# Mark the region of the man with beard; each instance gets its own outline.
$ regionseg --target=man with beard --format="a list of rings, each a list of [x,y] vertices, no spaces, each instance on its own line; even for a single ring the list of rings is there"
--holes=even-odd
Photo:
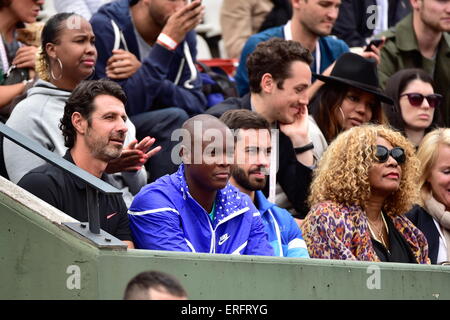
[[[130,226],[137,248],[143,249],[211,253],[251,255],[273,255],[273,251],[268,241],[260,215],[249,197],[228,183],[230,176],[230,163],[232,163],[234,154],[232,133],[224,123],[211,115],[198,115],[186,121],[181,130],[180,154],[183,162],[176,173],[164,176],[143,188],[134,199],[129,211]]]
[[[440,113],[444,116],[444,122],[440,125],[450,126],[450,94],[448,89],[450,85],[450,34],[450,0],[410,0],[412,8],[412,13],[399,22],[395,27],[382,34],[386,37],[385,44],[381,51],[381,62],[378,67],[380,82],[383,87],[391,76],[398,71],[407,68],[419,68],[423,69],[433,77],[436,87],[436,92],[444,95],[444,101],[441,105]],[[406,95],[402,99],[407,99]]]
[[[65,145],[68,149],[63,158],[98,178],[102,178],[109,161],[118,158],[121,154],[127,131],[125,123],[127,116],[125,110],[126,97],[120,86],[110,81],[84,81],[74,89],[65,106],[64,113],[60,126],[65,141]],[[86,184],[58,167],[48,163],[30,171],[19,181],[18,185],[62,211],[80,221],[87,221],[87,205]],[[99,192],[98,197],[101,229],[124,241],[130,249],[134,247],[130,232],[126,206],[123,199],[120,195],[105,195]]]
[[[138,140],[148,135],[154,137],[162,149],[155,157],[149,160],[146,167],[150,174],[150,181],[154,180],[165,174],[173,173],[178,168],[170,160],[171,150],[174,145],[170,138],[172,132],[180,127],[189,117],[203,112],[206,107],[206,99],[202,91],[202,81],[195,65],[197,52],[195,27],[201,22],[204,10],[200,0],[196,0],[189,4],[183,0],[117,0],[104,5],[92,16],[91,23],[96,39],[95,44],[99,55],[95,68],[95,77],[99,79],[106,77],[118,81],[126,93],[128,101],[126,111],[136,128]]]
[[[230,183],[249,196],[260,213],[271,244],[274,250],[275,256],[293,257],[310,258],[299,227],[289,212],[268,201],[261,190],[266,186],[266,176],[270,165],[271,143],[271,137],[270,126],[266,119],[256,113],[243,109],[245,110],[231,110],[224,113],[220,118],[230,129],[235,130],[235,162],[231,168],[231,174]]]

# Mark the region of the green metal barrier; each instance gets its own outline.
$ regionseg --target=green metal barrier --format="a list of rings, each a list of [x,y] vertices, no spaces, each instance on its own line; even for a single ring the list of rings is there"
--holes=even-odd
[[[121,299],[128,280],[143,270],[160,270],[175,275],[187,290],[191,299],[400,299],[450,299],[450,266],[423,266],[404,264],[352,262],[328,260],[282,258],[179,253],[139,250],[122,250],[100,249],[69,229],[42,216],[27,205],[17,200],[22,196],[14,192],[0,194],[0,299]],[[31,202],[38,200],[30,196]]]

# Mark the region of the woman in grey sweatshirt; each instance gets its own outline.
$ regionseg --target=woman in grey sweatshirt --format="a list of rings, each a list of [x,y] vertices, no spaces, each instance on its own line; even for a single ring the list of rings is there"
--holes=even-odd
[[[47,31],[42,33],[42,49],[37,64],[37,69],[41,79],[27,93],[27,97],[16,106],[6,124],[51,151],[63,156],[67,149],[64,145],[64,140],[59,126],[64,110],[65,104],[73,89],[83,80],[87,78],[92,74],[97,56],[97,52],[93,43],[86,35],[91,33],[89,22],[76,15],[68,14],[60,14],[58,19],[53,19],[47,26]],[[6,167],[10,180],[16,183],[30,170],[45,163],[42,159],[12,142],[4,138],[4,158]],[[108,182],[122,191],[125,202],[129,207],[133,197],[147,182],[147,174],[144,167],[137,171],[126,171],[107,175]],[[131,121],[127,120],[128,131],[126,136],[125,147],[136,138],[136,130]],[[75,26],[79,23],[78,28],[68,28],[68,26]]]

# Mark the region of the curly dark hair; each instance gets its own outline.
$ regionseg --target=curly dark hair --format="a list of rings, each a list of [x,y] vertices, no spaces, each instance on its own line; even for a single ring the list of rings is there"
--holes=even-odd
[[[60,121],[59,127],[62,131],[65,142],[65,146],[69,149],[73,147],[76,139],[76,131],[72,123],[72,114],[75,112],[79,112],[84,118],[88,120],[88,124],[91,125],[91,115],[95,109],[93,102],[95,98],[100,95],[107,95],[112,96],[120,100],[125,106],[127,101],[126,95],[120,85],[110,80],[84,80],[74,89],[66,103],[63,116]]]
[[[254,51],[247,57],[247,66],[248,70],[250,91],[254,93],[258,93],[262,91],[260,84],[262,77],[266,72],[271,74],[279,89],[283,88],[284,80],[290,77],[290,68],[293,61],[301,61],[307,63],[309,66],[312,62],[312,56],[309,50],[305,48],[297,41],[285,40],[278,38],[273,38],[267,41],[259,43]]]
[[[369,179],[369,170],[373,164],[377,162],[375,155],[376,151],[376,137],[382,137],[394,146],[403,148],[406,155],[406,162],[400,165],[402,171],[399,189],[390,195],[383,204],[383,210],[391,215],[403,214],[411,209],[414,203],[420,203],[418,183],[420,171],[420,162],[416,156],[414,147],[402,134],[382,125],[365,124],[350,129],[340,134],[329,146],[321,158],[317,167],[314,171],[308,201],[311,207],[319,203],[327,201],[344,204],[348,206],[357,205],[364,208],[372,192]]]

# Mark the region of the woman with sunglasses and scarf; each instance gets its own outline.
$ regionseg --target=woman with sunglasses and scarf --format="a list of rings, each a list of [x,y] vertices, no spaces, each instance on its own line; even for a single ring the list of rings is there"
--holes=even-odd
[[[402,132],[417,148],[426,133],[437,127],[441,122],[439,108],[443,99],[442,95],[435,93],[433,80],[431,76],[422,69],[404,69],[394,74],[388,81],[386,85],[385,94],[389,96],[394,101],[394,105],[388,105],[383,103],[383,108],[391,126],[396,129]]]
[[[432,264],[440,264],[450,260],[450,156],[450,129],[437,129],[427,134],[423,139],[418,149],[417,156],[421,163],[421,175],[419,181],[419,185],[423,207],[417,205],[406,215],[424,234],[427,239],[429,247],[429,256]]]
[[[419,194],[416,185],[419,173],[419,162],[411,145],[402,135],[384,126],[363,125],[348,130],[338,136],[324,153],[314,174],[309,201],[311,208],[302,226],[304,239],[306,241],[309,253],[312,258],[413,263],[429,263],[427,242],[423,234],[403,214],[409,210],[418,198]]]

